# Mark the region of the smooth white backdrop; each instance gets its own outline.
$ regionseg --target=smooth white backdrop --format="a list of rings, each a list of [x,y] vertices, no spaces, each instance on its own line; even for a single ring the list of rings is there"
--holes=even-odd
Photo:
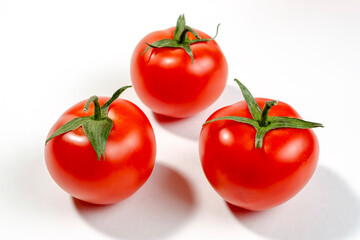
[[[147,239],[242,239],[311,240],[360,239],[360,177],[358,96],[360,75],[360,2],[356,0],[254,1],[140,1],[16,1],[1,0],[0,5],[0,75],[1,87],[0,116],[0,239]],[[47,171],[43,157],[44,141],[51,126],[68,107],[95,94],[109,96],[118,88],[130,82],[129,65],[132,52],[139,40],[149,32],[174,26],[179,14],[185,14],[188,25],[214,36],[217,24],[221,23],[217,41],[226,56],[229,66],[229,77],[227,86],[221,97],[210,108],[191,118],[175,121],[164,121],[155,117],[137,97],[133,89],[127,90],[122,96],[138,105],[151,120],[157,139],[157,152],[156,167],[148,182],[134,195],[121,203],[109,206],[91,206],[73,199],[54,183]],[[202,124],[210,114],[219,108],[244,99],[233,81],[234,77],[240,79],[256,96],[272,98],[290,103],[305,119],[323,123],[325,128],[315,130],[320,142],[320,155],[319,164],[314,176],[304,190],[285,204],[265,212],[244,212],[227,205],[215,192],[204,177],[199,160],[197,140]]]

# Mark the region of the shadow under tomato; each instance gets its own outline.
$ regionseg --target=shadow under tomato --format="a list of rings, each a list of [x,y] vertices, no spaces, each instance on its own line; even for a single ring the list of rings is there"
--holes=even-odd
[[[173,118],[162,115],[155,113],[153,113],[155,119],[161,127],[179,136],[195,141],[197,141],[203,124],[209,116],[217,110],[221,108],[242,100],[243,100],[240,89],[234,85],[226,85],[226,86],[221,96],[209,107],[203,111],[193,116],[186,118]]]
[[[349,189],[344,181],[332,171],[326,168],[319,166],[310,182],[297,196],[280,206],[263,212],[255,212],[246,210],[227,203],[229,209],[239,222],[248,228],[257,233],[272,239],[311,240],[333,240],[342,238],[350,235],[359,229],[360,219],[360,204],[359,200],[353,192]]]
[[[129,198],[119,203],[111,205],[96,205],[87,203],[73,198],[74,205],[81,216],[88,224],[110,236],[132,240],[139,239],[159,239],[167,237],[173,233],[184,224],[191,216],[196,204],[193,192],[187,180],[181,175],[173,169],[159,163],[157,163],[149,179],[142,188]]]

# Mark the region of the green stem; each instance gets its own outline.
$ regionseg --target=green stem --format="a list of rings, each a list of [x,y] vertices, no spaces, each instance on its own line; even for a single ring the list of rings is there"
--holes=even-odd
[[[191,32],[196,38],[197,39],[201,39],[201,37],[197,34],[195,30],[194,30],[190,27],[189,26],[185,26],[181,33],[180,38],[178,41],[180,44],[184,43],[188,41],[188,32]]]
[[[87,112],[88,112],[89,107],[92,101],[94,104],[94,115],[93,115],[95,120],[101,120],[102,116],[100,106],[98,99],[98,97],[97,96],[93,96],[89,98],[84,107],[84,111]]]
[[[269,120],[269,110],[274,106],[278,104],[278,102],[276,101],[267,101],[265,105],[263,111],[262,109],[261,117],[259,125],[262,127],[266,127],[269,123],[268,118]]]
[[[178,42],[180,42],[181,37],[185,28],[186,24],[184,15],[180,15],[178,19],[177,20],[176,27],[174,32],[173,39]]]
[[[183,43],[189,38],[187,37],[188,29],[187,31],[185,27],[181,33],[180,38],[178,41],[181,45]]]

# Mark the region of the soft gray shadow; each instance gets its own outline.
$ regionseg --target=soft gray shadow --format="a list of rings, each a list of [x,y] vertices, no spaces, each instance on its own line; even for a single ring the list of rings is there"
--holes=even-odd
[[[58,197],[57,193],[63,194],[63,192],[59,191],[58,186],[54,183],[47,170],[43,155],[43,150],[44,142],[32,142],[34,143],[22,144],[20,143],[22,150],[18,151],[14,150],[10,152],[12,157],[8,164],[4,168],[0,167],[0,176],[2,177],[2,181],[0,181],[0,186],[2,198],[6,202],[0,202],[3,204],[8,203],[8,207],[13,212],[14,216],[22,216],[23,218],[36,214],[40,214],[44,212],[48,213],[53,210],[49,202],[57,201]]]
[[[187,221],[191,217],[196,204],[193,192],[189,183],[184,177],[174,170],[164,165],[157,163],[151,176],[141,189],[129,198],[119,203],[105,206],[89,204],[73,198],[75,207],[83,219],[89,224],[100,231],[106,234],[116,238],[133,240],[138,239],[160,239],[165,238],[174,233],[176,229],[181,228]]]
[[[255,232],[268,238],[283,240],[334,240],[349,236],[360,229],[360,203],[358,198],[338,175],[325,167],[319,166],[307,187],[296,196],[288,202],[276,208],[262,212],[253,212],[242,209],[228,203],[229,208],[235,217],[245,226]]]
[[[220,108],[230,105],[239,101],[243,100],[240,89],[234,85],[226,85],[226,86],[221,96],[209,107],[203,111],[191,117],[187,118],[171,118],[161,115],[154,113],[154,118],[158,121],[159,125],[168,131],[180,136],[194,141],[198,140],[202,125],[210,115]]]

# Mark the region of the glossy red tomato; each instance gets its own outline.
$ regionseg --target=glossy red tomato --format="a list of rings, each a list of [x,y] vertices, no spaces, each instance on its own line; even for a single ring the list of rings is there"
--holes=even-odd
[[[200,135],[200,156],[203,169],[207,179],[220,196],[226,201],[234,205],[251,210],[263,210],[274,207],[290,199],[304,187],[313,174],[317,165],[319,153],[319,146],[318,141],[313,131],[309,129],[282,128],[269,131],[264,135],[262,148],[255,148],[255,128],[247,124],[229,120],[219,120],[204,125]],[[252,118],[245,100],[220,109],[211,115],[208,120],[226,116],[240,116],[248,118]],[[289,105],[279,101],[277,106],[272,107],[269,116],[282,116],[296,118],[300,118],[299,114]],[[270,99],[256,98],[256,102],[263,110],[265,103]]]
[[[51,176],[60,187],[74,197],[87,202],[98,204],[109,204],[118,202],[128,197],[141,187],[149,177],[154,166],[156,150],[155,136],[151,125],[144,113],[135,105],[127,100],[117,99],[110,106],[108,112],[108,116],[114,123],[108,138],[104,154],[101,159],[97,159],[97,155],[87,136],[84,134],[84,130],[81,126],[74,130],[55,137],[46,143],[45,152],[46,164]],[[91,116],[94,112],[94,108],[92,104],[87,114],[83,110],[86,101],[82,101],[69,109],[63,114],[51,129],[48,136],[52,135],[53,133],[67,122],[75,118],[85,116]],[[109,98],[100,97],[99,100],[100,105],[104,104]]]
[[[177,118],[187,117],[195,114],[203,110],[212,104],[221,94],[226,84],[228,71],[227,62],[219,46],[214,40],[202,42],[197,42],[190,45],[191,50],[193,54],[193,60],[183,48],[173,48],[169,47],[157,48],[150,48],[144,53],[148,46],[146,43],[152,43],[162,39],[173,39],[175,27],[164,30],[152,32],[143,38],[136,47],[133,53],[131,61],[131,75],[132,83],[137,94],[144,104],[154,112],[159,114]],[[202,39],[210,39],[209,35],[194,29]],[[195,40],[194,34],[186,32],[188,36],[189,40]]]

